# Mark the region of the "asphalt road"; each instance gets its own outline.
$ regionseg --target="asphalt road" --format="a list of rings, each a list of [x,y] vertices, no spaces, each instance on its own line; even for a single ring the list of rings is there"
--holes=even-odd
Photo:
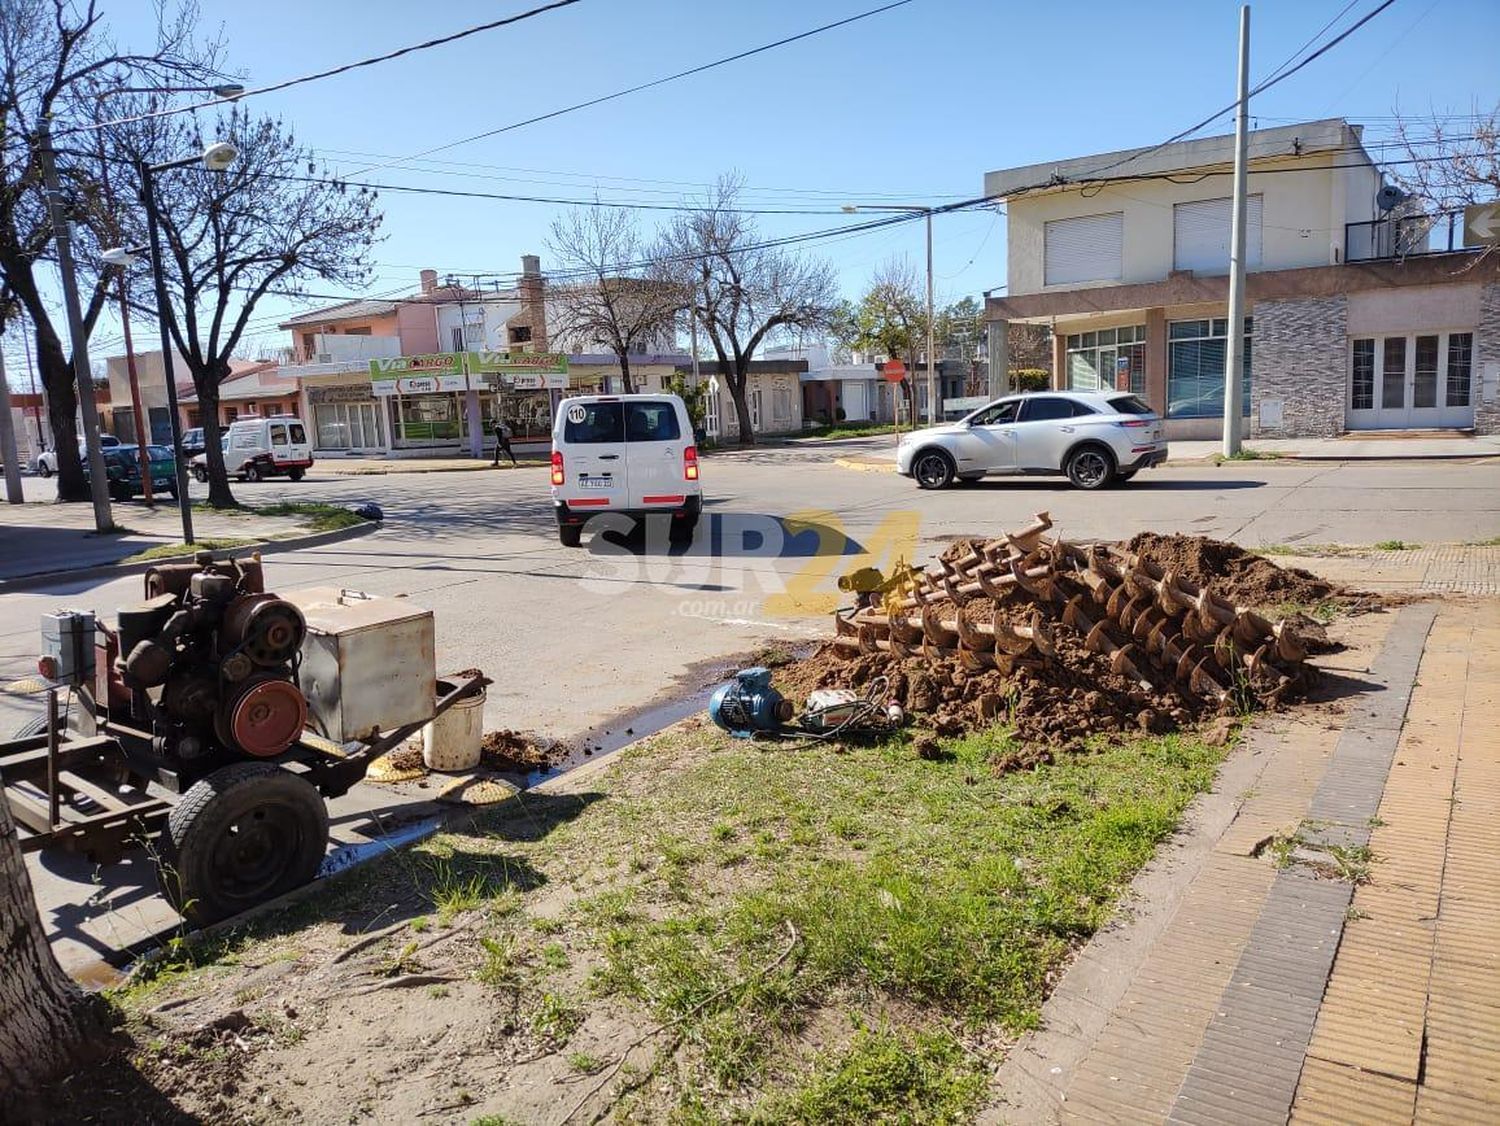
[[[609,746],[652,725],[640,708],[690,695],[769,641],[806,642],[828,635],[837,575],[867,563],[887,566],[897,556],[924,562],[957,536],[985,536],[1025,525],[1036,511],[1049,511],[1057,531],[1070,537],[1124,537],[1143,529],[1188,532],[1258,544],[1473,541],[1500,535],[1500,462],[1249,463],[1173,467],[1146,472],[1124,487],[1085,495],[1058,479],[1000,480],[929,494],[891,473],[856,472],[834,464],[838,456],[873,448],[889,438],[715,455],[703,461],[707,513],[691,550],[668,551],[664,528],[621,540],[586,536],[582,550],[558,545],[544,469],[342,477],[316,471],[300,484],[282,481],[235,487],[242,500],[374,500],[385,509],[385,527],[364,538],[268,558],[267,581],[273,591],[327,584],[405,598],[435,612],[439,670],[479,667],[496,681],[486,705],[486,727],[527,729],[580,744]],[[172,920],[140,862],[94,874],[85,864],[53,858],[31,864],[44,914],[76,967],[90,952],[136,940]],[[106,615],[142,595],[139,575],[108,581],[76,581],[0,597],[0,683],[33,672],[39,614],[57,606],[87,607]],[[331,807],[343,841],[379,834],[367,811],[389,801],[389,793],[362,787]],[[37,699],[0,695],[0,731],[11,730],[38,710]]]

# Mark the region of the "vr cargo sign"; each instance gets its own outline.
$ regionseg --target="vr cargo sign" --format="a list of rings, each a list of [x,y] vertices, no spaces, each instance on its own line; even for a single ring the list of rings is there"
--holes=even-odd
[[[567,386],[568,360],[565,354],[517,352],[448,352],[432,354],[374,359],[370,361],[371,390],[377,396],[426,394],[475,390],[565,390]]]

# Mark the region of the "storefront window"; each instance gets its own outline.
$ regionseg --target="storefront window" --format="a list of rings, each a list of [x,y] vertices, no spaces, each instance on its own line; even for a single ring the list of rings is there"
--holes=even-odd
[[[545,440],[551,434],[552,420],[552,399],[548,390],[503,390],[496,393],[488,393],[481,396],[481,409],[489,429],[497,418],[502,420],[511,428],[513,441]]]
[[[1224,410],[1225,367],[1227,356],[1227,318],[1215,318],[1172,322],[1168,325],[1168,418],[1201,418],[1222,417]],[[1242,371],[1242,411],[1248,414],[1250,407],[1253,317],[1245,319],[1245,334]]]
[[[317,448],[332,450],[379,448],[385,445],[380,423],[380,411],[376,402],[352,403],[315,404],[313,408],[313,423],[317,437]]]
[[[419,444],[460,440],[467,434],[460,395],[449,393],[403,396],[395,399],[395,419],[398,441]]]
[[[1067,336],[1067,386],[1071,391],[1116,390],[1121,358],[1128,364],[1130,392],[1145,396],[1145,325],[1137,325]]]

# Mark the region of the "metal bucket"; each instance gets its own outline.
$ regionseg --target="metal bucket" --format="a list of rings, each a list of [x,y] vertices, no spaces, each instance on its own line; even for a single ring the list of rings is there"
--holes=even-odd
[[[431,770],[441,772],[460,772],[474,769],[481,761],[484,707],[487,693],[484,688],[456,703],[423,728],[423,762]],[[436,689],[439,699],[455,689],[456,685],[438,679]]]

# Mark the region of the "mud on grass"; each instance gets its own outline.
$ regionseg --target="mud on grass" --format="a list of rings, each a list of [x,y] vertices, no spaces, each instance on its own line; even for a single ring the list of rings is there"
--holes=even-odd
[[[472,823],[365,868],[235,939],[232,960],[181,958],[168,981],[119,995],[132,1024],[134,1066],[183,1110],[224,1120],[448,1120],[559,1120],[576,1104],[585,1120],[610,1110],[635,1119],[867,1121],[883,1117],[959,1121],[972,1114],[1007,1043],[1036,1023],[1043,999],[1069,957],[1109,916],[1118,893],[1173,828],[1188,799],[1209,785],[1222,750],[1185,736],[1136,736],[1019,772],[994,769],[1017,745],[1001,727],[943,743],[938,757],[919,758],[906,737],[842,753],[734,741],[693,722],[625,752],[610,770],[572,781],[575,793],[525,793]],[[206,1086],[183,1068],[207,1052],[230,1061]]]

